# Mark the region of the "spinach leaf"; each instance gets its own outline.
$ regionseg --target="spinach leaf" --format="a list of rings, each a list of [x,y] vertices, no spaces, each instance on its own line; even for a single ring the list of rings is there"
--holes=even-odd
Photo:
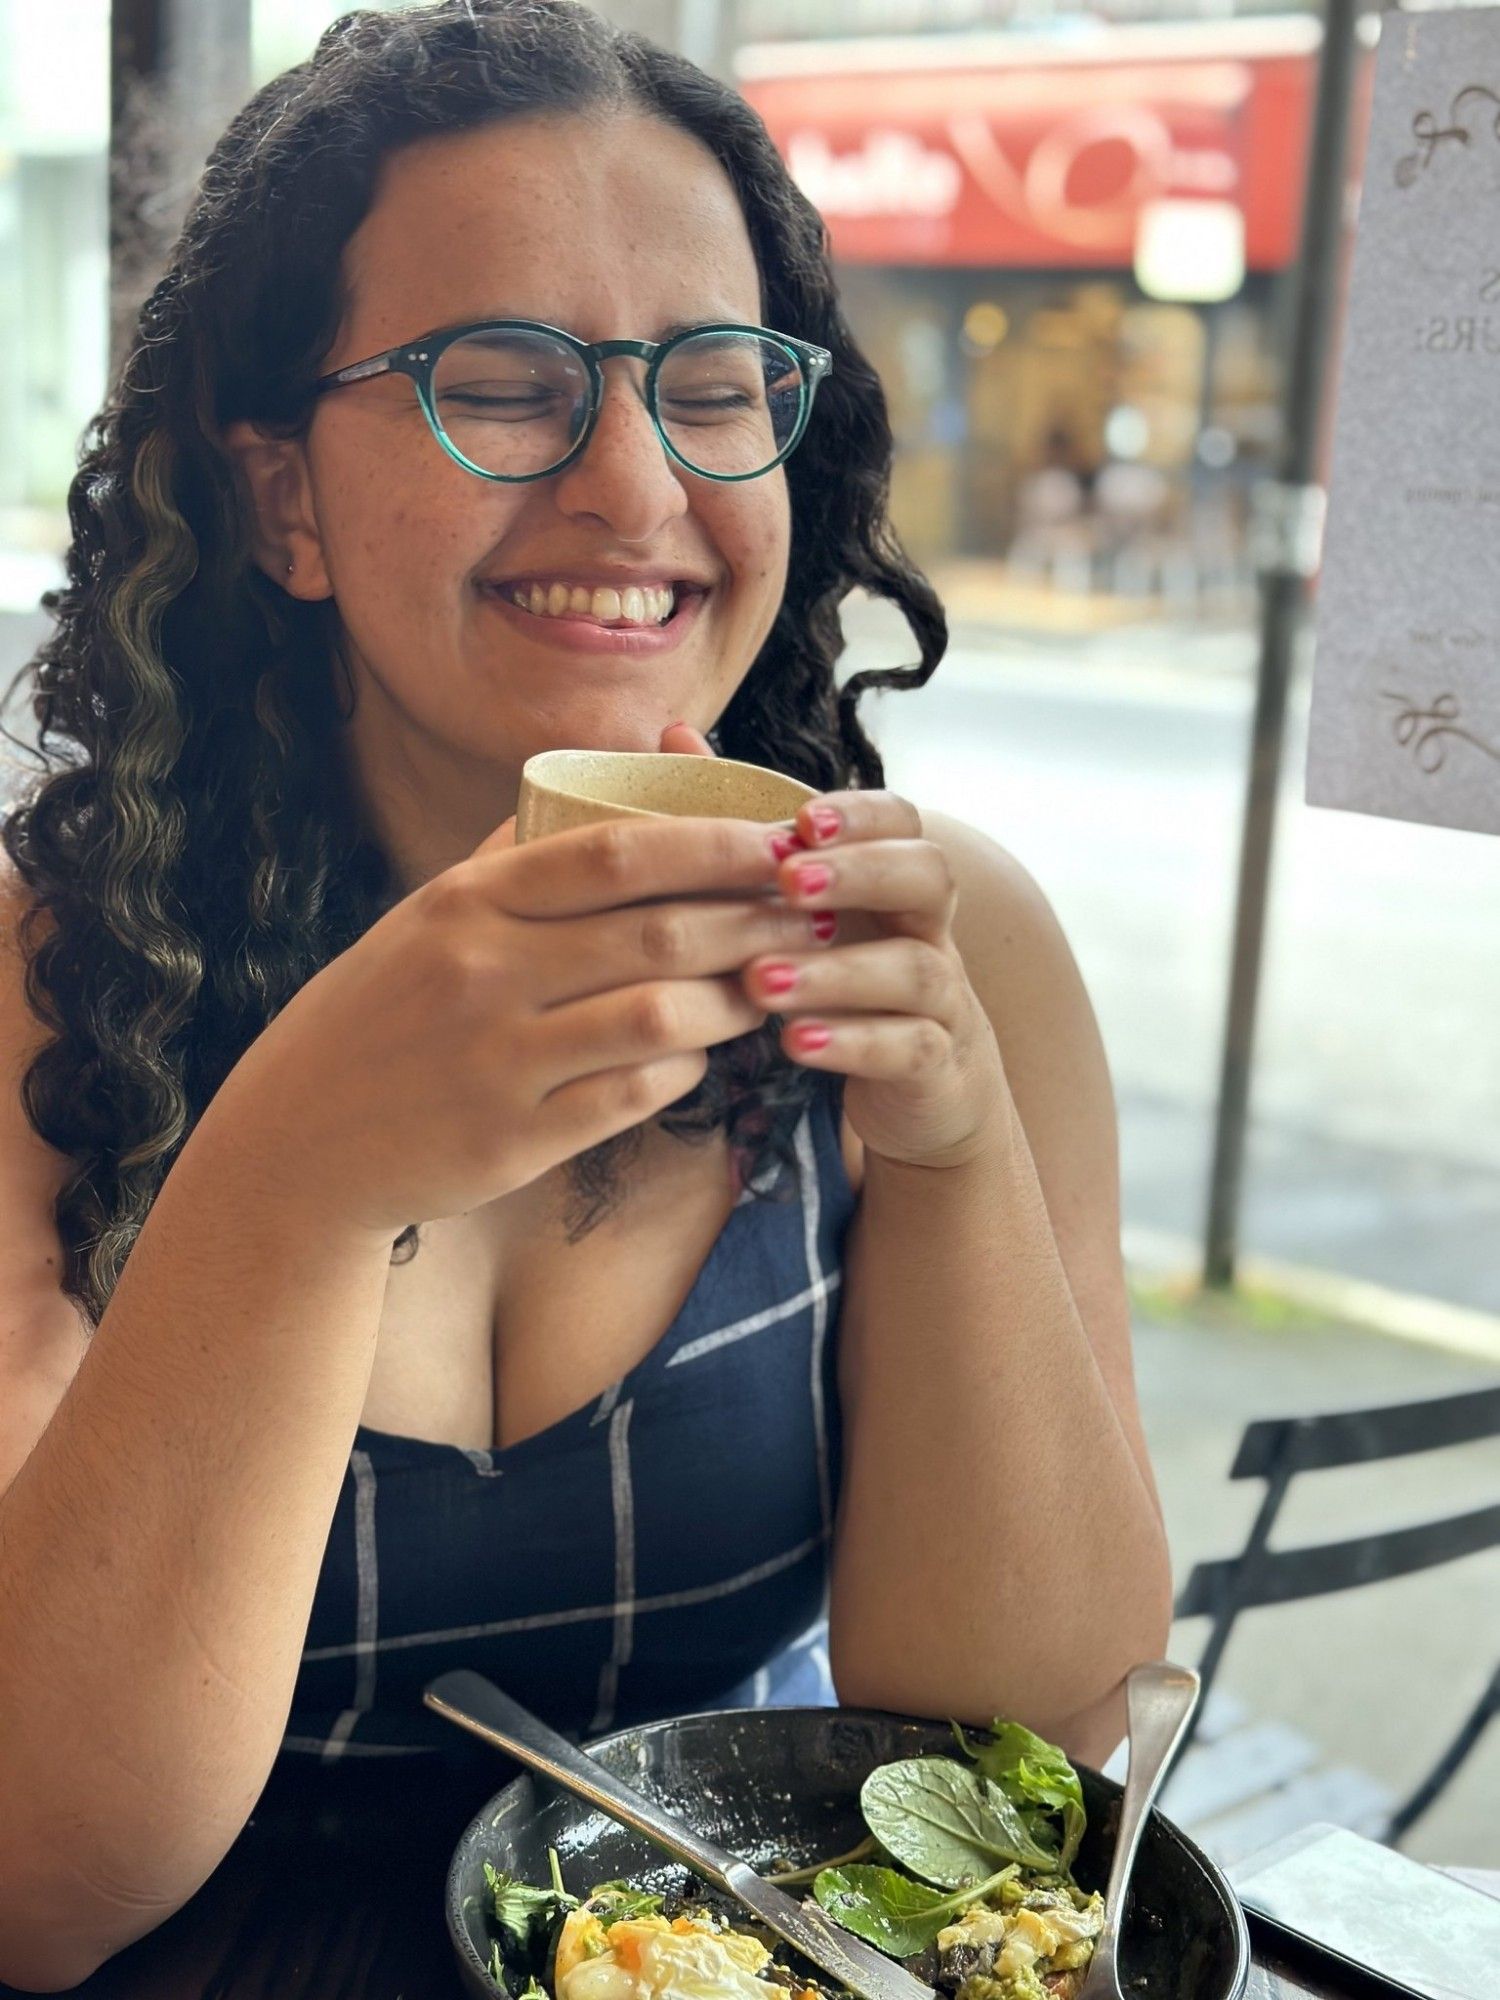
[[[518,1973],[507,1977],[507,1969],[502,1956],[500,1942],[492,1939],[487,1973],[498,1990],[510,2000]],[[552,2000],[550,1996],[538,1981],[534,1974],[529,1974],[525,1986],[520,1989],[518,2000]]]
[[[992,1891],[1017,1872],[1013,1863],[983,1882],[946,1896],[889,1868],[856,1864],[843,1868],[827,1868],[819,1874],[813,1887],[816,1900],[839,1924],[895,1958],[906,1958],[927,1948],[954,1914]]]
[[[984,1876],[999,1860],[1050,1873],[1058,1867],[1057,1848],[1038,1844],[1022,1813],[1002,1789],[982,1774],[941,1755],[900,1760],[877,1767],[864,1782],[860,1796],[862,1812],[870,1831],[895,1860],[930,1882],[953,1889]]]
[[[956,1723],[954,1727],[961,1744],[983,1775],[996,1784],[1021,1809],[1036,1844],[1055,1850],[1054,1869],[1066,1873],[1075,1857],[1086,1823],[1081,1784],[1065,1753],[1021,1724],[997,1718],[992,1722],[989,1737],[972,1746]],[[1051,1821],[1054,1816],[1061,1816],[1061,1835]]]

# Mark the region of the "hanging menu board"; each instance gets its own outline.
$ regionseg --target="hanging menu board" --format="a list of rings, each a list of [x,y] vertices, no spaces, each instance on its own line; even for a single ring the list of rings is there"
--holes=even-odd
[[[1339,382],[1317,633],[1307,784],[1308,803],[1458,828],[1500,833],[1500,9],[1383,16],[1371,123]]]

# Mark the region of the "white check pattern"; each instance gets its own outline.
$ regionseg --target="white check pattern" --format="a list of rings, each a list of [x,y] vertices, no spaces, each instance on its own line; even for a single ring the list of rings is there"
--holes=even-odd
[[[636,1371],[605,1391],[588,1419],[607,1452],[614,1549],[613,1596],[601,1601],[421,1630],[379,1633],[380,1578],[376,1466],[365,1449],[351,1452],[356,1599],[350,1639],[308,1648],[301,1655],[305,1666],[348,1658],[355,1668],[351,1699],[327,1735],[286,1734],[282,1750],[330,1762],[348,1758],[431,1754],[420,1746],[359,1741],[358,1725],[374,1708],[380,1659],[420,1648],[457,1650],[480,1640],[608,1621],[612,1627],[610,1650],[600,1669],[590,1735],[614,1727],[622,1672],[631,1662],[639,1622],[657,1613],[706,1604],[744,1592],[793,1567],[831,1539],[834,1509],[824,1377],[825,1353],[842,1272],[825,1268],[819,1248],[824,1195],[808,1108],[799,1120],[793,1139],[802,1188],[801,1282],[791,1294],[682,1343],[669,1353],[657,1381],[810,1312],[809,1377],[819,1516],[818,1532],[739,1572],[677,1590],[641,1593],[637,1586],[636,1497],[631,1454],[634,1395],[625,1393]],[[826,1655],[826,1577],[823,1615],[791,1646],[714,1706],[835,1700]],[[506,1478],[503,1453],[472,1449],[461,1453],[474,1479]],[[435,1655],[433,1673],[447,1663]],[[737,1207],[753,1199],[747,1190]]]

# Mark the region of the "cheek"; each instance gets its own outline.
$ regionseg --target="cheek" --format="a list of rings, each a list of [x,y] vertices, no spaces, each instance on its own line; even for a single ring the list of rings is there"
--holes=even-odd
[[[504,529],[503,513],[515,509],[510,497],[469,490],[479,484],[432,450],[414,450],[405,438],[388,440],[391,449],[374,457],[370,453],[332,454],[317,471],[319,528],[340,614],[357,638],[384,624],[409,628],[441,618],[449,622],[463,612],[465,584]]]
[[[747,614],[768,629],[781,600],[785,588],[790,546],[790,511],[784,480],[772,487],[768,479],[766,492],[755,494],[753,504],[747,504],[735,518],[731,559],[738,591]]]

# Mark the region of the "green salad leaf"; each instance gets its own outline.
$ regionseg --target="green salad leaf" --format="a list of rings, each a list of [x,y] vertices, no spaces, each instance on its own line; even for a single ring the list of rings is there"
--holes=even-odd
[[[953,1726],[961,1746],[974,1761],[979,1772],[997,1786],[1018,1807],[1037,1846],[1053,1850],[1052,1868],[1066,1873],[1077,1852],[1086,1824],[1081,1782],[1064,1752],[1020,1723],[995,1718],[988,1736],[972,1743],[958,1724]]]
[[[942,1756],[921,1756],[879,1765],[861,1788],[860,1803],[867,1826],[890,1856],[923,1879],[954,1889],[987,1875],[998,1861],[1050,1873],[1059,1866],[1056,1844],[1039,1844],[1022,1812],[1005,1791],[979,1771]]]
[[[664,1900],[663,1895],[635,1890],[623,1878],[599,1884],[592,1889],[588,1898],[589,1906],[606,1931],[616,1922],[660,1913]]]
[[[825,1868],[818,1876],[813,1887],[816,1900],[840,1925],[896,1958],[909,1957],[927,1948],[954,1914],[994,1890],[1018,1871],[1012,1863],[985,1881],[946,1896],[924,1883],[916,1882],[892,1869],[871,1865],[853,1864],[843,1868]]]
[[[496,1921],[522,1951],[529,1950],[536,1930],[550,1924],[561,1911],[574,1906],[578,1900],[551,1886],[537,1888],[507,1873],[496,1870],[487,1860],[484,1867],[486,1882],[492,1897],[492,1910]]]

